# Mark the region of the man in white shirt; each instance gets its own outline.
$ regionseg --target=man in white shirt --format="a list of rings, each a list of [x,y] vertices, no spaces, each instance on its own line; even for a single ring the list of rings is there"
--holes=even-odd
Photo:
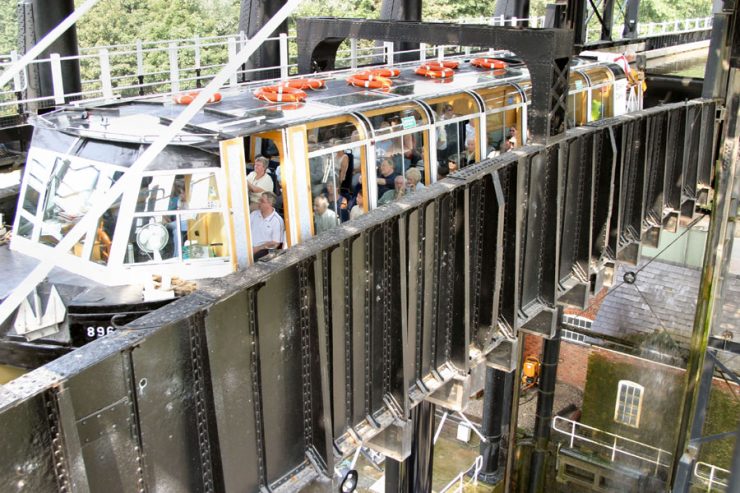
[[[262,156],[255,157],[254,171],[247,175],[247,184],[249,192],[250,211],[254,211],[258,209],[262,192],[274,192],[273,182],[272,179],[266,172],[268,165],[268,160]]]
[[[255,261],[268,253],[270,249],[279,248],[284,240],[285,229],[283,220],[277,213],[274,208],[276,197],[274,193],[270,192],[263,192],[259,198],[258,209],[250,214],[250,226],[253,251],[253,256]]]

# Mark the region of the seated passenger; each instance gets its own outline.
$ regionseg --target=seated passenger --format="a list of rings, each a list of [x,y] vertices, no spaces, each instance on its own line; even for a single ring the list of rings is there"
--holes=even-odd
[[[380,170],[380,173],[377,178],[378,190],[378,197],[382,196],[386,191],[393,190],[393,184],[397,175],[393,163],[390,159],[386,158],[381,161],[379,172]]]
[[[508,138],[507,139],[510,143],[512,148],[517,146],[518,144],[518,132],[516,128],[516,127],[513,126],[509,128]]]
[[[329,203],[326,197],[320,195],[314,199],[314,212],[315,234],[317,235],[323,232],[331,229],[337,226],[339,223],[337,216],[333,211],[329,209]]]
[[[386,191],[381,197],[378,202],[378,205],[384,205],[402,198],[406,191],[406,181],[403,176],[398,175],[400,176],[396,176],[394,183],[394,189]]]
[[[285,230],[283,219],[277,213],[274,208],[276,200],[275,194],[271,192],[263,192],[260,196],[257,209],[250,214],[250,226],[254,261],[266,255],[270,249],[280,248],[283,242]]]
[[[362,190],[361,188],[357,193],[355,199],[355,203],[350,212],[350,220],[356,219],[365,213],[364,206],[364,202]]]
[[[255,157],[254,171],[248,174],[247,179],[247,184],[249,192],[250,211],[254,211],[258,209],[261,196],[264,192],[274,192],[274,184],[272,178],[266,173],[268,166],[268,159],[262,156]]]
[[[412,168],[407,171],[406,176],[406,188],[408,193],[412,193],[416,191],[424,189],[425,187],[423,183],[421,183],[421,172],[416,168]]]
[[[349,218],[348,199],[338,191],[336,185],[332,182],[328,182],[326,185],[326,197],[329,202],[329,209],[333,211],[339,218],[342,222],[346,222]]]
[[[475,150],[476,152],[476,147],[475,138],[466,140],[466,149],[465,149],[463,166],[467,166],[475,163],[476,161]]]

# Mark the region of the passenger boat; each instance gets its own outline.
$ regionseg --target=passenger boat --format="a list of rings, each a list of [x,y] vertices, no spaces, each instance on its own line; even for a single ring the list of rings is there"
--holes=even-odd
[[[138,186],[125,191],[75,246],[62,254],[52,249],[194,97],[190,94],[161,95],[109,102],[82,102],[36,117],[9,248],[0,248],[0,261],[6,268],[0,288],[0,299],[6,298],[33,265],[53,254],[56,268],[17,311],[14,318],[0,323],[0,362],[31,369],[64,352],[105,335],[129,321],[169,301],[171,291],[147,288],[153,275],[197,280],[219,277],[247,267],[265,253],[276,253],[401,195],[430,184],[473,163],[526,144],[527,110],[531,87],[527,67],[506,53],[402,64],[391,68],[370,67],[362,71],[341,71],[317,75],[318,79],[251,83],[223,89],[137,178]],[[625,71],[613,63],[576,59],[570,72],[569,124],[578,125],[625,112]],[[254,224],[270,217],[273,223],[259,225],[278,237],[265,248],[255,248],[266,232]]]

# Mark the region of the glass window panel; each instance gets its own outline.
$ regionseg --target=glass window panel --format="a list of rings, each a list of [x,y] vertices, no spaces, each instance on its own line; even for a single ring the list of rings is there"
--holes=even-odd
[[[219,208],[221,203],[215,173],[196,173],[185,175],[159,175],[143,177],[140,186],[139,196],[136,206],[136,212],[161,212],[171,210],[202,209]]]
[[[378,110],[369,111],[364,114],[370,119],[374,131],[383,133],[396,132],[423,125],[427,123],[425,115],[421,111],[416,105],[408,104],[401,107],[386,108]]]
[[[29,185],[26,189],[24,196],[22,205],[23,209],[30,213],[31,215],[35,216],[38,209],[38,205],[40,197],[40,193],[35,189]]]
[[[75,154],[83,158],[121,166],[130,166],[135,160],[139,149],[139,145],[120,142],[107,142],[90,139],[85,139],[82,144]]]
[[[27,239],[31,239],[33,231],[33,223],[21,216],[19,222],[18,229],[13,233],[18,235]]]
[[[85,162],[80,162],[70,158],[57,157],[52,170],[43,207],[43,220],[40,241],[48,245],[56,245],[61,239],[82,217],[93,205],[98,197],[102,196],[106,192],[113,182],[113,172]]]
[[[77,138],[59,131],[52,130],[39,127],[35,127],[33,134],[33,147],[41,148],[64,153],[68,152]]]

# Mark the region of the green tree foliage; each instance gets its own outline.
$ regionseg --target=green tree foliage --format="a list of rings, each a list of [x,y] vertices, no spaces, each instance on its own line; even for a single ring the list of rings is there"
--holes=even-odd
[[[12,0],[2,0],[0,3],[0,54],[6,54],[13,50],[17,50],[18,23],[17,20],[17,9],[16,2]]]

